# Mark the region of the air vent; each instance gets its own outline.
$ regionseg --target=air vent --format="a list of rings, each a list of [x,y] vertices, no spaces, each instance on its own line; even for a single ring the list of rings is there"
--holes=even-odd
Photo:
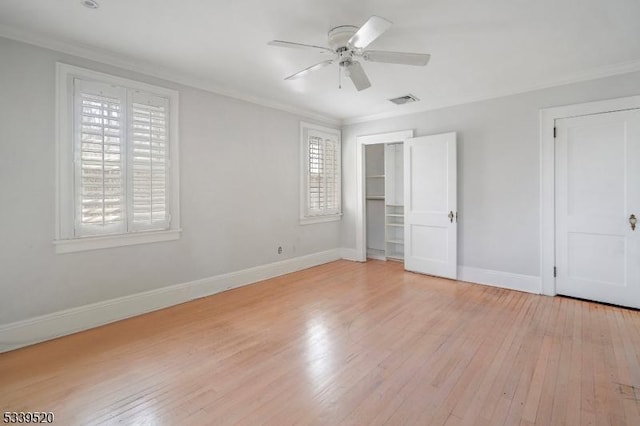
[[[395,98],[389,99],[389,101],[395,104],[400,105],[404,104],[418,101],[419,99],[413,95],[409,94],[407,95]]]

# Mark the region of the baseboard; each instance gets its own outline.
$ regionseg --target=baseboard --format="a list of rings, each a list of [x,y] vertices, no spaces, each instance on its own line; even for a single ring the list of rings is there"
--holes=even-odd
[[[485,269],[462,266],[458,266],[457,271],[458,275],[457,279],[461,281],[521,291],[536,294],[541,294],[541,278],[537,276],[532,276]],[[362,259],[357,250],[346,248],[340,248],[341,259],[362,262],[367,260]]]
[[[491,270],[462,266],[458,266],[458,280],[467,282],[487,285],[537,294],[541,294],[541,278],[537,276],[531,276]]]
[[[367,251],[367,258],[370,259],[381,260],[385,261],[386,259],[385,252],[384,250],[372,249],[368,248]]]
[[[360,256],[359,252],[355,249],[345,248],[341,248],[340,251],[341,258],[347,260],[361,262],[367,261],[364,259]]]
[[[211,295],[223,291],[239,287],[282,275],[341,259],[341,255],[340,248],[326,251],[290,259],[226,274],[203,279],[189,283],[190,292],[190,300]]]
[[[234,272],[171,286],[74,308],[0,326],[0,353],[103,325],[120,320],[183,303],[192,300],[278,276],[337,260],[342,257],[342,249],[334,249]]]

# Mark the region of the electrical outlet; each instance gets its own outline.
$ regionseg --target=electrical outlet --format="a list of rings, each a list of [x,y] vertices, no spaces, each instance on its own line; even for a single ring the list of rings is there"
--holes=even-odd
[[[283,253],[283,249],[282,246],[279,246],[277,250],[278,255],[279,254],[282,254]]]

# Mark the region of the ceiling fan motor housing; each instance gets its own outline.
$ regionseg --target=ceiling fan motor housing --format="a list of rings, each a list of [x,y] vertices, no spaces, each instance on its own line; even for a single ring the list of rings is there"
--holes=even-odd
[[[352,36],[356,33],[359,28],[355,26],[349,25],[342,25],[344,26],[339,26],[332,29],[328,32],[328,39],[329,45],[334,51],[338,52],[342,49],[348,49],[347,45]]]
[[[348,67],[353,61],[354,49],[348,46],[348,42],[358,30],[358,27],[350,25],[342,25],[344,26],[339,26],[332,29],[328,32],[328,40],[329,46],[337,53],[337,61],[341,67]]]

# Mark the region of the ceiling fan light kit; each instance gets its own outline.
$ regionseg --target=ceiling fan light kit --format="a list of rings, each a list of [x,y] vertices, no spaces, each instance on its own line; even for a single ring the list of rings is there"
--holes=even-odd
[[[278,40],[273,40],[267,44],[274,46],[310,50],[320,53],[333,55],[332,59],[328,59],[313,65],[285,78],[285,80],[291,80],[303,77],[314,71],[334,63],[338,64],[352,81],[357,90],[361,91],[372,86],[361,64],[357,59],[361,58],[365,61],[418,66],[426,66],[431,56],[427,54],[365,50],[371,43],[391,27],[392,23],[386,19],[376,16],[372,16],[360,27],[349,25],[338,26],[330,30],[328,34],[328,40],[329,48],[325,47]]]

